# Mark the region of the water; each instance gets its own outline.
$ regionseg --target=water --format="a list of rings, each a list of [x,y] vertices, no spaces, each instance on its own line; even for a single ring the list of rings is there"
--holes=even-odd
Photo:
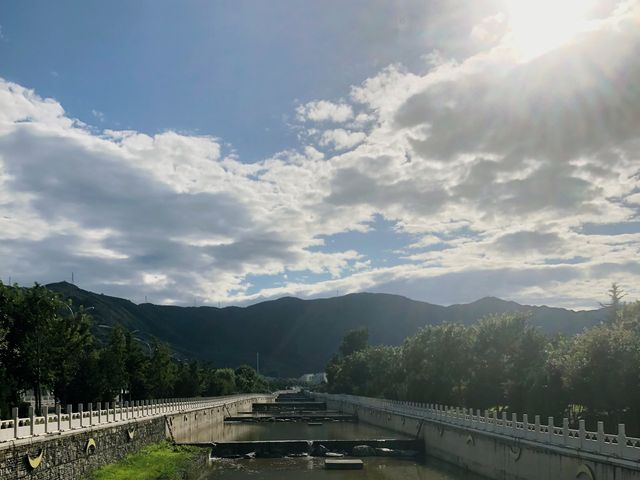
[[[227,441],[288,440],[344,440],[353,439],[364,440],[369,439],[412,438],[405,435],[364,423],[340,422],[328,422],[318,426],[311,426],[304,422],[266,422],[264,423],[225,423],[221,437],[218,441],[223,442]]]
[[[246,480],[250,479],[271,480],[294,480],[302,478],[310,480],[413,480],[487,480],[482,477],[466,472],[434,459],[429,459],[424,463],[418,463],[414,461],[385,457],[369,457],[362,459],[365,467],[361,470],[333,470],[329,471],[324,469],[324,458],[300,458],[261,459],[241,460],[230,460],[226,459],[213,461],[209,467],[200,472],[196,480]]]

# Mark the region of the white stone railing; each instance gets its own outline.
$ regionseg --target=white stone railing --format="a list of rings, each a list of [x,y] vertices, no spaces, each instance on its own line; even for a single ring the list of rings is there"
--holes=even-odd
[[[472,430],[500,435],[514,439],[525,440],[551,446],[562,447],[634,461],[640,461],[640,438],[625,436],[625,424],[619,424],[617,434],[605,434],[603,422],[597,422],[597,432],[586,431],[584,420],[580,420],[578,429],[569,428],[569,420],[564,418],[561,425],[556,426],[553,417],[548,417],[545,425],[541,421],[540,416],[536,415],[532,424],[526,414],[519,419],[517,414],[513,413],[509,419],[504,411],[500,417],[494,412],[468,409],[431,404],[398,401],[357,396],[314,393],[316,397],[360,407],[369,408]]]
[[[191,398],[150,400],[127,402],[110,406],[107,402],[103,405],[88,403],[85,409],[83,404],[78,404],[75,413],[71,405],[67,405],[64,413],[59,405],[53,414],[48,412],[38,416],[34,411],[33,407],[29,407],[29,416],[19,419],[17,407],[12,410],[12,418],[7,420],[0,420],[0,444],[18,439],[44,435],[59,434],[66,431],[90,428],[100,425],[113,424],[139,419],[151,418],[171,413],[178,413],[205,408],[221,406],[231,401],[248,400],[265,397],[258,394],[244,394],[215,397],[203,397]]]

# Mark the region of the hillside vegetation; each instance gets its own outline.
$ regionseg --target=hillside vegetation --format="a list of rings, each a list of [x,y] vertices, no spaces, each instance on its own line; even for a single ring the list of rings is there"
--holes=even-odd
[[[495,298],[485,298],[473,303],[446,307],[412,300],[398,295],[362,293],[324,299],[304,300],[288,297],[244,307],[184,307],[143,304],[137,305],[124,299],[88,292],[65,282],[47,285],[53,290],[72,300],[73,304],[91,308],[97,335],[107,336],[108,328],[96,325],[114,326],[119,323],[149,342],[153,336],[168,343],[181,356],[209,361],[218,366],[255,365],[256,353],[260,352],[260,372],[266,375],[281,377],[298,376],[305,373],[322,371],[346,332],[359,327],[367,327],[371,344],[400,345],[405,338],[416,333],[421,327],[449,322],[471,325],[487,315],[514,312],[530,312],[529,324],[549,334],[559,333],[574,334],[601,321],[605,315],[602,310],[576,312],[559,308],[525,306]]]

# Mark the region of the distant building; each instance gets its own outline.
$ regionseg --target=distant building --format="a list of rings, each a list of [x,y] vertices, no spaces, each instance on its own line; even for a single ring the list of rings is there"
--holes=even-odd
[[[327,383],[327,378],[326,373],[323,372],[319,373],[311,373],[302,375],[299,379],[303,383],[315,385],[323,383]]]
[[[43,390],[41,396],[42,407],[55,407],[56,403],[54,395],[50,392]],[[26,403],[29,403],[30,405],[35,407],[36,401],[35,396],[33,390],[26,390],[21,396],[21,400]]]

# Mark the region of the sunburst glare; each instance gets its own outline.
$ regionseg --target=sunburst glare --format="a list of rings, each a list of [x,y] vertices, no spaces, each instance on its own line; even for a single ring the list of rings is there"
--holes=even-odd
[[[589,11],[593,8],[594,0],[506,0],[509,29],[509,38],[512,46],[524,56],[528,58],[536,56],[553,49],[569,41],[578,33],[585,30],[588,24],[587,20]]]

